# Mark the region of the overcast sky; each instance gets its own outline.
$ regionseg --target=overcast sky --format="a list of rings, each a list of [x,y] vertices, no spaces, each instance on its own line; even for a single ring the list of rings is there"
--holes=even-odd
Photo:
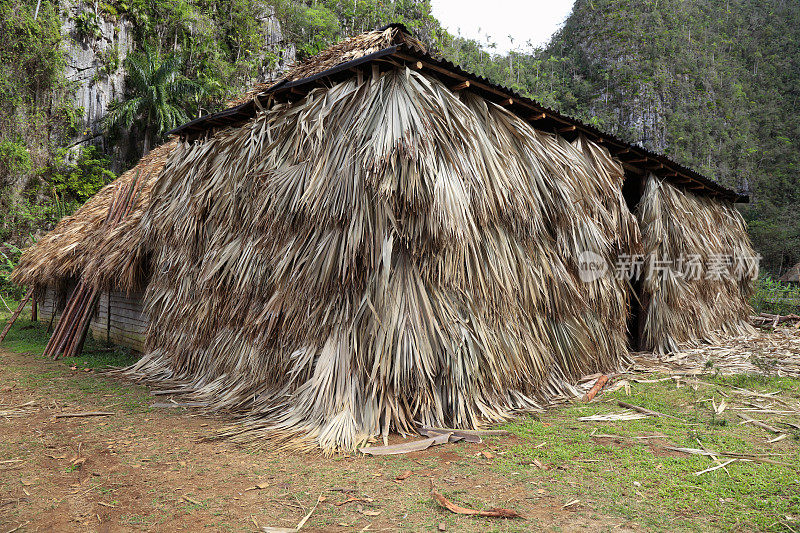
[[[457,36],[459,28],[462,36],[484,41],[487,33],[498,46],[497,52],[502,53],[514,48],[523,47],[529,39],[535,46],[545,44],[564,21],[571,11],[574,0],[431,0],[433,13],[448,31]],[[509,35],[515,39],[512,46]]]

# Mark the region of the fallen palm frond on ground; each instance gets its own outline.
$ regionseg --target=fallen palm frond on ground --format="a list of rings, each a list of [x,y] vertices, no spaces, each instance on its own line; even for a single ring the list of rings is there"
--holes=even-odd
[[[756,331],[751,334],[727,338],[724,342],[704,345],[685,349],[669,355],[638,353],[633,355],[634,365],[633,370],[643,372],[659,372],[667,374],[687,374],[718,373],[722,375],[747,374],[772,374],[777,376],[800,377],[800,330],[793,327],[777,329],[773,332]]]
[[[39,404],[34,400],[22,404],[11,406],[6,406],[0,405],[0,418],[12,418],[28,416],[28,415],[39,410]]]
[[[782,315],[767,313],[761,313],[757,316],[751,316],[750,319],[751,324],[760,327],[770,327],[774,330],[777,325],[787,323],[791,324],[795,322],[795,327],[800,328],[800,316],[796,315],[796,314]]]
[[[636,212],[640,224],[645,257],[643,272],[643,306],[646,316],[642,342],[644,349],[665,353],[678,351],[683,345],[720,341],[720,335],[731,336],[753,333],[753,329],[748,322],[750,311],[748,301],[758,270],[755,253],[750,244],[742,217],[731,203],[698,196],[682,190],[651,175],[647,182],[644,194]]]
[[[586,283],[577,278],[580,253],[589,249],[612,266],[617,255],[638,250],[638,228],[621,195],[622,169],[602,148],[581,138],[574,143],[537,131],[506,110],[472,95],[457,96],[437,81],[417,72],[396,70],[364,83],[352,80],[312,92],[296,105],[277,104],[240,129],[223,131],[205,142],[178,146],[154,192],[159,197],[135,228],[153,252],[153,280],[145,297],[149,316],[156,317],[148,334],[149,353],[126,374],[174,389],[191,388],[190,399],[208,402],[210,408],[248,415],[226,435],[246,440],[269,435],[273,446],[285,441],[309,447],[353,449],[374,435],[415,434],[416,423],[465,429],[504,420],[518,410],[536,409],[545,398],[571,391],[568,382],[584,374],[614,368],[626,352],[627,282],[609,277]]]
[[[642,419],[647,417],[647,414],[633,412],[627,409],[626,411],[615,413],[597,414],[578,418],[577,420],[582,421],[621,421]]]
[[[791,467],[795,466],[760,455],[752,454],[747,454],[728,452],[719,452],[703,449],[669,446],[664,446],[665,449],[693,455],[701,455],[713,458],[716,457],[727,457],[737,461],[746,462],[751,462],[768,464]],[[723,465],[718,465],[721,468],[733,461],[729,461]],[[705,473],[711,469],[695,474]]]
[[[483,510],[477,510],[460,506],[447,499],[432,486],[431,493],[435,501],[445,508],[457,514],[496,518],[525,518],[517,512],[510,509],[494,508]]]

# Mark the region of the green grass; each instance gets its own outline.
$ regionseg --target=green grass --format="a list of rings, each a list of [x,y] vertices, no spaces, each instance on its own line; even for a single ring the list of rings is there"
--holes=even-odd
[[[136,361],[137,357],[128,350],[121,347],[94,340],[89,332],[80,356],[60,359],[64,364],[81,368],[100,369],[111,367],[128,366]],[[24,354],[40,354],[44,351],[50,336],[45,323],[29,321],[30,312],[27,308],[17,320],[3,342],[2,347],[12,352]],[[0,323],[4,324],[10,315],[7,311],[0,315]]]
[[[779,448],[784,455],[774,458],[796,467],[739,462],[727,466],[730,475],[720,470],[697,476],[693,474],[714,465],[708,457],[685,455],[664,450],[661,445],[698,448],[702,445],[716,451],[758,454],[773,451],[764,431],[749,425],[743,426],[730,409],[717,416],[709,404],[698,401],[714,396],[718,405],[729,386],[769,391],[782,390],[782,400],[800,398],[800,381],[783,378],[737,376],[709,379],[710,387],[701,387],[696,391],[686,386],[677,389],[673,382],[633,385],[630,398],[620,390],[606,396],[602,403],[578,404],[546,412],[536,419],[529,417],[504,426],[523,440],[502,456],[498,469],[536,487],[541,485],[556,493],[565,500],[579,499],[598,511],[622,516],[656,529],[706,530],[710,527],[724,529],[790,531],[785,516],[800,516],[800,449],[797,438],[784,440]],[[610,422],[584,422],[576,419],[587,415],[622,411],[615,405],[618,399],[683,419],[655,418]],[[622,436],[618,439],[592,438],[593,432]],[[664,435],[663,439],[637,440],[630,437]],[[544,471],[532,464],[535,458],[549,468]]]
[[[21,369],[20,384],[32,388],[48,388],[52,393],[55,389],[67,399],[79,401],[88,395],[100,399],[111,407],[117,407],[129,411],[149,411],[149,397],[145,388],[103,377],[85,370],[103,370],[115,367],[123,367],[134,363],[138,357],[126,349],[96,341],[88,334],[82,353],[78,356],[59,359],[56,366],[34,372],[28,369]],[[27,308],[12,327],[2,344],[2,348],[15,353],[37,357],[41,357],[50,336],[46,324],[29,321],[30,312]],[[0,317],[0,323],[4,324],[10,313],[6,310]]]

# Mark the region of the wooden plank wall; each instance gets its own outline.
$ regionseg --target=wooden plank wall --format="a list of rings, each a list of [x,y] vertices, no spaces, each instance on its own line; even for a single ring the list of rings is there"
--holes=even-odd
[[[90,324],[90,331],[96,340],[105,341],[127,347],[140,352],[144,350],[145,331],[147,326],[147,318],[143,310],[143,292],[128,294],[118,291],[111,291],[101,293],[94,315]],[[55,309],[55,323],[62,312],[65,298],[52,288],[48,286],[43,301],[39,303],[39,321],[48,325]]]
[[[65,301],[73,287],[72,286],[60,294],[51,287],[47,287],[43,301],[38,301],[38,321],[47,324],[51,324],[51,317],[55,316],[52,321],[53,327],[63,311]]]

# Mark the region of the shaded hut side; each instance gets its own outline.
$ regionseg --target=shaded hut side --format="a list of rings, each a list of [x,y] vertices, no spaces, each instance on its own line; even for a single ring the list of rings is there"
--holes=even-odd
[[[129,293],[116,290],[102,291],[99,297],[96,310],[90,323],[90,330],[95,340],[116,344],[140,352],[144,351],[146,333],[148,320],[143,308],[144,292],[138,292]],[[38,310],[38,320],[45,324],[55,324],[63,312],[69,291],[59,291],[51,286],[47,286],[41,291],[43,295],[39,301]]]
[[[721,335],[740,335],[754,332],[749,323],[750,308],[749,302],[758,268],[743,219],[732,203],[700,197],[651,176],[647,180],[644,194],[636,213],[640,223],[645,256],[642,286],[646,316],[642,340],[645,349],[665,353],[679,350],[679,346],[719,341]]]
[[[579,255],[588,249],[612,266],[618,255],[639,249],[638,228],[621,195],[622,168],[600,147],[582,138],[571,144],[559,136],[539,132],[508,111],[471,94],[456,95],[435,79],[405,69],[394,69],[369,82],[348,81],[315,90],[295,105],[277,104],[241,128],[226,130],[203,142],[182,145],[172,154],[155,190],[158,202],[150,205],[136,230],[153,253],[153,277],[145,298],[151,320],[147,354],[126,373],[136,378],[194,391],[191,396],[215,409],[246,415],[246,422],[229,433],[243,440],[269,434],[273,446],[286,441],[298,446],[351,449],[374,435],[415,432],[415,422],[441,426],[471,427],[508,418],[515,410],[536,408],[540,399],[562,393],[580,374],[613,369],[626,354],[627,283],[608,277],[585,283],[578,278]]]

